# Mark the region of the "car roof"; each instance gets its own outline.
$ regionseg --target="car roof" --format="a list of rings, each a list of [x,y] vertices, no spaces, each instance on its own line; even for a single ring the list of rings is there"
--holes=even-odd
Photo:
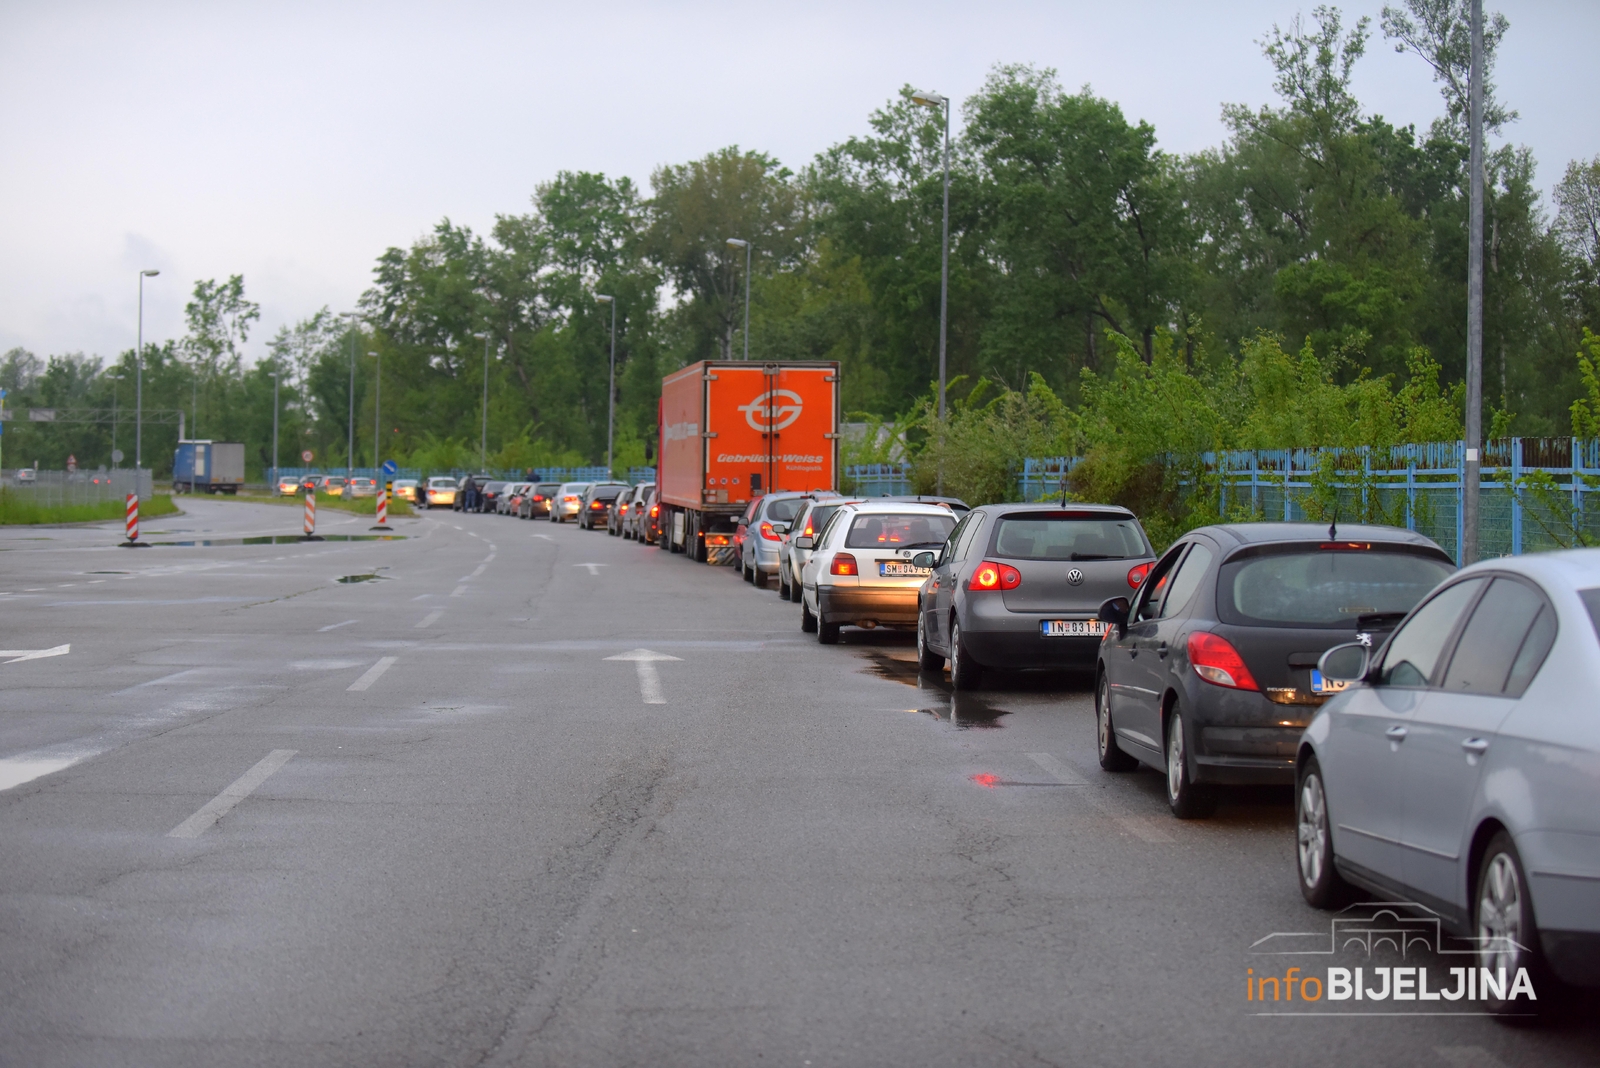
[[[911,501],[885,501],[879,497],[858,502],[854,501],[847,502],[844,506],[853,508],[860,514],[928,514],[944,516],[952,516],[952,509],[942,505],[922,503]]]
[[[1463,573],[1490,570],[1508,571],[1536,579],[1543,585],[1556,589],[1566,588],[1576,590],[1600,587],[1600,548],[1582,548],[1502,557],[1482,561],[1463,569]]]
[[[1100,514],[1109,517],[1134,517],[1132,510],[1121,506],[1083,503],[1070,501],[1064,506],[1057,500],[1047,499],[1029,503],[1017,502],[981,505],[972,510],[994,515],[1006,515],[1021,512],[1067,512]]]
[[[1443,550],[1433,540],[1414,531],[1389,526],[1358,524],[1338,524],[1328,525],[1305,522],[1252,522],[1222,524],[1198,528],[1197,532],[1206,533],[1223,540],[1231,540],[1239,545],[1254,545],[1289,542],[1355,541],[1413,545]]]

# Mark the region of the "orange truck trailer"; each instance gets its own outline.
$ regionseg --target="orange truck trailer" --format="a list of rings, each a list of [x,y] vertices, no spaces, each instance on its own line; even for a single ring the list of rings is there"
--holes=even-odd
[[[657,475],[664,544],[701,562],[725,556],[739,517],[753,497],[780,491],[835,490],[838,483],[840,397],[837,361],[765,363],[754,361],[699,361],[664,378],[658,417],[659,446]]]

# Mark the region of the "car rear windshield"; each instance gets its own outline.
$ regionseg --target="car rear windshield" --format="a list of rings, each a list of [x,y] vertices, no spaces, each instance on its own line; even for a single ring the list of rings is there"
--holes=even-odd
[[[456,484],[455,479],[450,477],[437,477],[428,479],[430,487],[443,489],[448,488],[453,488]]]
[[[936,548],[944,543],[955,524],[953,516],[914,514],[872,514],[855,515],[845,538],[845,548]]]
[[[787,498],[768,503],[764,519],[771,522],[792,522],[803,508],[807,502],[805,498]]]
[[[1093,560],[1116,560],[1145,557],[1152,554],[1144,535],[1133,517],[1075,515],[1071,513],[1023,513],[1003,516],[998,523],[994,550],[997,555],[1011,559],[1072,561]]]
[[[814,536],[821,531],[829,519],[838,509],[840,505],[824,505],[814,508],[807,518],[805,534]]]
[[[593,499],[611,499],[620,495],[626,487],[608,486],[604,487],[598,487],[593,490]]]
[[[1351,627],[1361,614],[1407,612],[1455,569],[1447,560],[1405,551],[1385,551],[1375,546],[1365,550],[1299,550],[1253,555],[1224,563],[1219,576],[1218,606],[1224,622],[1248,625],[1323,627]]]

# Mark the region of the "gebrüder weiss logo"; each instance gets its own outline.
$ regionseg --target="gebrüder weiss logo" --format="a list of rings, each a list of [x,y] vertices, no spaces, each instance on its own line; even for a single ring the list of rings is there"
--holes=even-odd
[[[787,428],[799,418],[802,412],[803,399],[798,393],[787,389],[776,389],[761,394],[745,405],[741,405],[738,409],[745,414],[748,424],[754,429],[761,432],[775,432]]]

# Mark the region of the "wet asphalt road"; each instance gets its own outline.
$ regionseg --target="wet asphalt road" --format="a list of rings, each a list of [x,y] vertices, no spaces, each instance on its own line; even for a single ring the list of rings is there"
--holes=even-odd
[[[1284,967],[1251,946],[1273,932],[1327,931],[1328,917],[1305,908],[1294,885],[1288,791],[1235,794],[1209,822],[1172,820],[1155,773],[1107,776],[1094,763],[1091,697],[1083,679],[1032,677],[954,702],[941,680],[919,679],[904,635],[847,631],[845,645],[824,648],[798,630],[798,609],[722,570],[571,526],[444,513],[395,522],[404,541],[222,545],[247,536],[297,532],[297,508],[199,499],[184,514],[144,524],[149,542],[216,541],[119,550],[110,527],[0,531],[0,648],[65,653],[0,664],[0,788],[0,849],[0,1065],[1440,1065],[1595,1064],[1600,1052],[1592,1001],[1528,1027],[1389,1001],[1390,1016],[1348,1016],[1355,1004],[1265,1005],[1313,1015],[1259,1015],[1244,980]],[[322,534],[363,534],[368,522],[323,510]],[[1449,961],[1415,949],[1405,962],[1447,971]],[[1379,949],[1367,966],[1402,963]]]

